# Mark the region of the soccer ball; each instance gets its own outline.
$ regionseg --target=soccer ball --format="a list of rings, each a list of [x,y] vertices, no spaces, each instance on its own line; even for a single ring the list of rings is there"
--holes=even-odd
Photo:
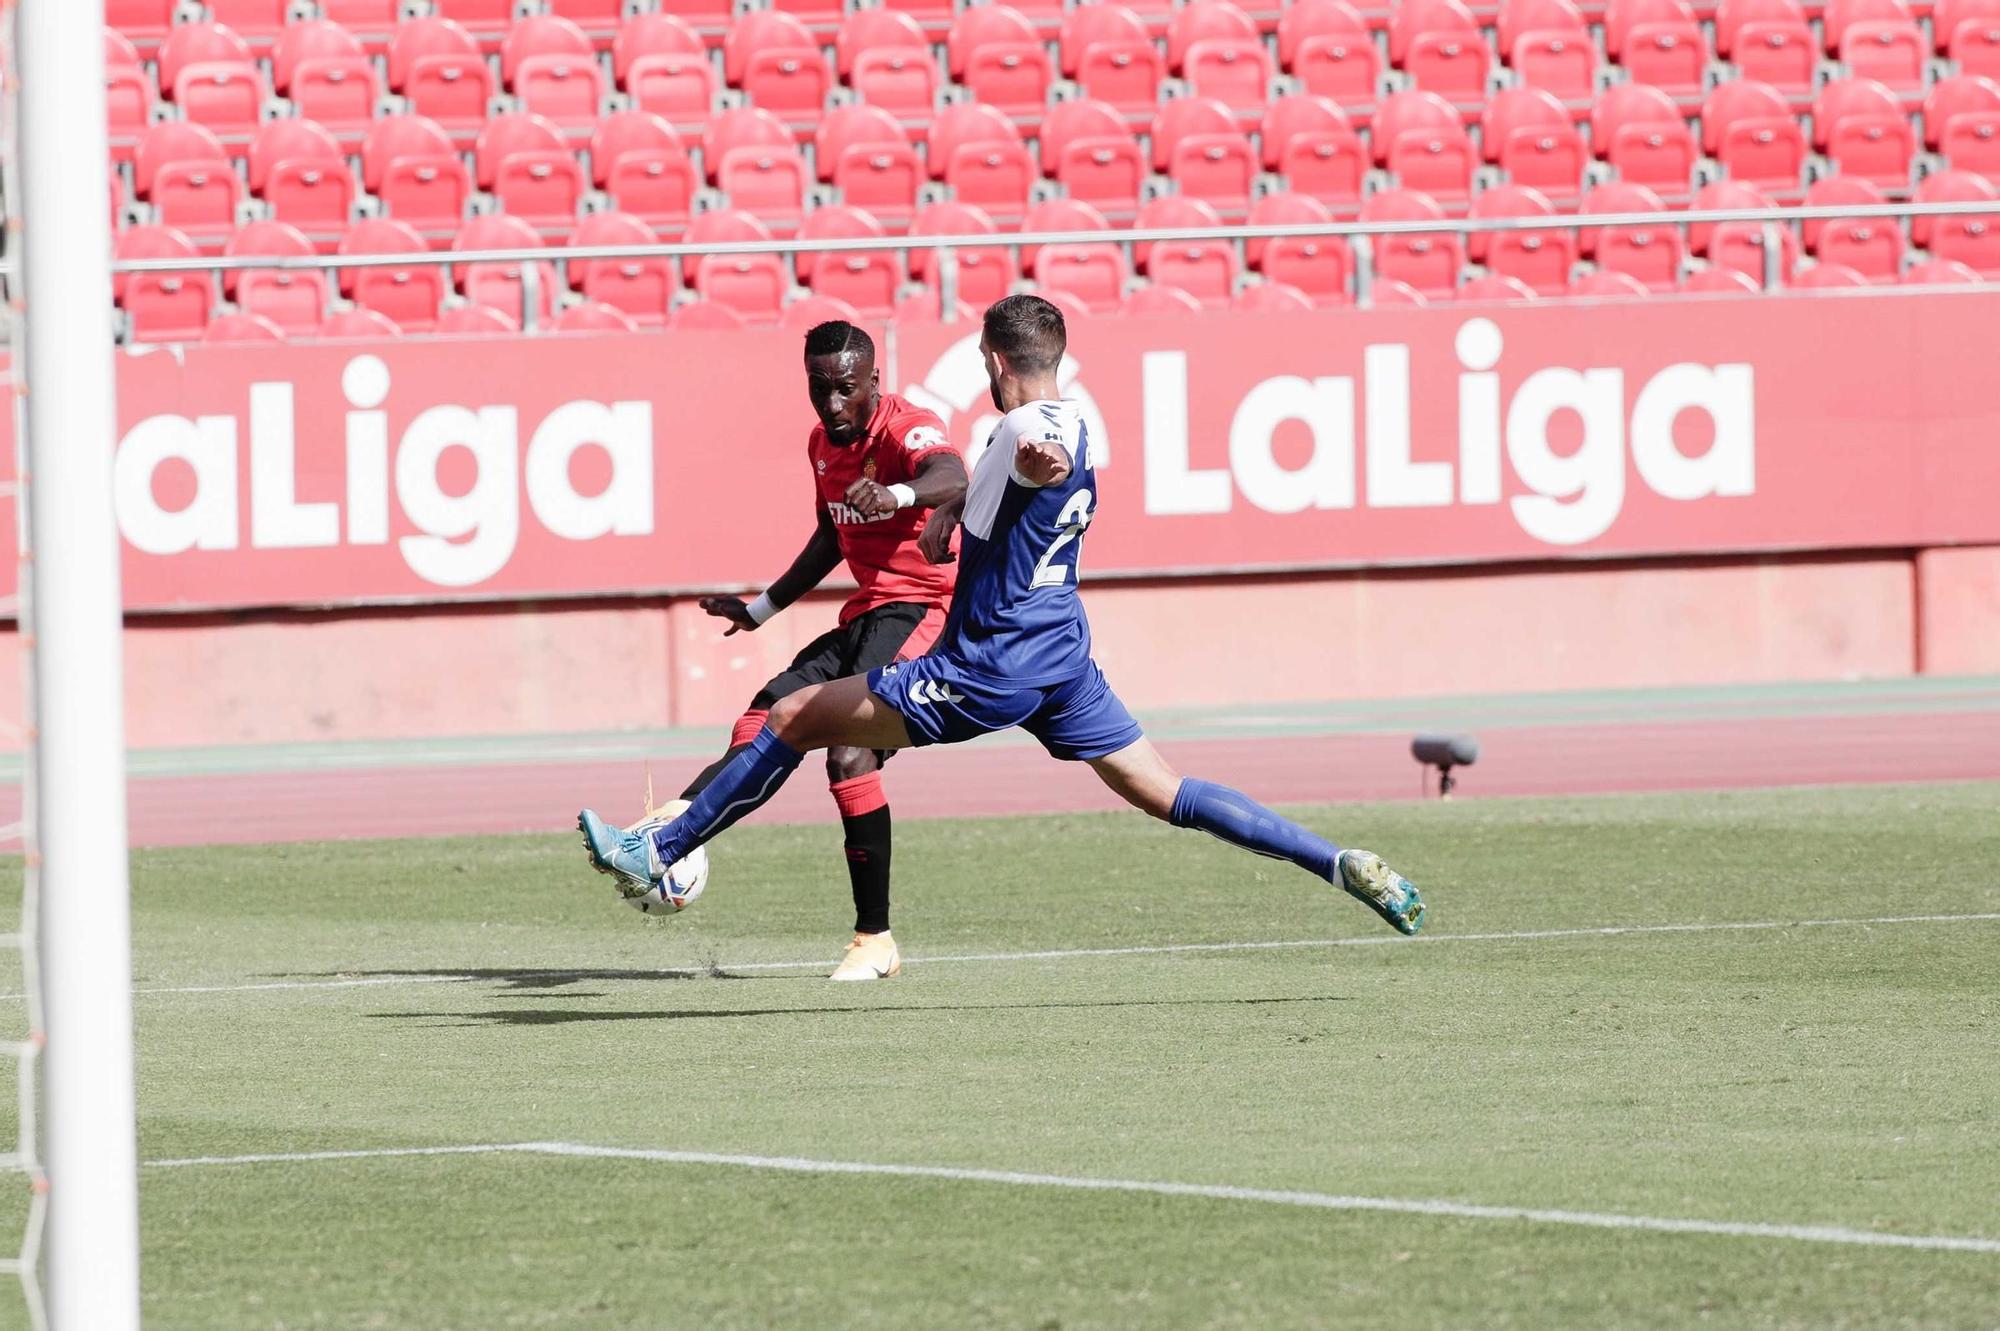
[[[670,914],[684,909],[700,897],[707,884],[709,869],[706,847],[699,847],[671,866],[666,877],[642,895],[622,898],[632,907],[646,914]],[[690,806],[690,801],[676,800],[658,809],[650,811],[644,819],[630,830],[648,833],[671,822]]]

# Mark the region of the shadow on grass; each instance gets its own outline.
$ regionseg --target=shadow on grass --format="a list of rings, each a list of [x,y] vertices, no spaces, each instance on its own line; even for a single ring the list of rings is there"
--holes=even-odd
[[[442,1026],[533,1026],[581,1023],[893,1013],[942,1013],[1159,1008],[1238,1005],[1253,1006],[1349,1002],[1355,999],[1342,996],[1305,996],[1299,997],[1125,1000],[983,1004],[923,1004],[810,1007],[620,1011],[594,1011],[537,1009],[495,1010],[479,1012],[394,1012],[369,1014],[376,1020],[423,1021]]]
[[[812,977],[814,968],[802,968],[796,973],[786,972],[752,975],[733,973],[718,966],[664,969],[570,968],[398,968],[274,974],[262,978],[278,980],[343,980],[383,978],[473,982],[492,981],[515,989],[550,990],[589,981],[677,981],[703,979],[743,980]]]

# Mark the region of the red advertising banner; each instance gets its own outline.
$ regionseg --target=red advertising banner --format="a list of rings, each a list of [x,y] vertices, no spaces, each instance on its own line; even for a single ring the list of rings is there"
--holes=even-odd
[[[1104,489],[1085,560],[1094,575],[1938,545],[2000,541],[2000,402],[1990,358],[2000,293],[1457,309],[1099,319],[1074,325],[1064,391],[1087,401]],[[158,350],[121,357],[117,493],[128,608],[150,610],[620,594],[762,584],[780,573],[810,532],[812,495],[802,447],[810,421],[795,333],[770,332]],[[973,327],[901,327],[883,379],[944,415],[954,441],[975,452],[993,417]]]

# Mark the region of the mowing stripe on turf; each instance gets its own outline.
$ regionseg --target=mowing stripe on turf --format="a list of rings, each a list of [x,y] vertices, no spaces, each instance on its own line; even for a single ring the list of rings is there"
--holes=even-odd
[[[1340,1211],[1371,1211],[1477,1220],[1563,1225],[1601,1229],[2000,1254],[2000,1239],[1936,1235],[1913,1235],[1833,1226],[1721,1221],[1464,1203],[1431,1199],[1399,1199],[1215,1185],[1083,1177],[955,1167],[889,1164],[603,1146],[560,1142],[527,1143],[258,1154],[145,1161],[149,1168],[187,1168],[479,1154],[514,1154],[727,1167],[795,1173],[904,1177],[1013,1186],[1114,1192],[1246,1202]]]
[[[1150,945],[909,957],[909,964],[985,963],[1193,953],[1242,952],[1362,946],[1400,946],[1451,943],[1533,941],[1650,935],[1821,928],[2000,922],[2000,912],[1980,913],[1767,921],[1679,923],[1500,932],[1424,935],[1414,938],[1385,934],[1343,938]],[[210,994],[463,983],[508,979],[504,973],[379,975],[317,980],[280,980],[212,985],[137,987],[134,992],[141,995]],[[629,978],[668,977],[709,969],[721,972],[777,971],[826,968],[838,964],[837,959],[703,964],[629,972]],[[616,979],[597,969],[536,971],[535,979],[552,982],[568,979]],[[23,997],[17,993],[0,993],[0,1001]]]

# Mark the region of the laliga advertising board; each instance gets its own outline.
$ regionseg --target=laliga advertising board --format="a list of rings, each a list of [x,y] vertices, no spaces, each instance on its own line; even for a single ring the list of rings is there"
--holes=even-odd
[[[2000,318],[2000,294],[1782,298],[1598,306],[1077,320],[1064,390],[1086,401],[1104,491],[1089,545],[1092,575],[1891,547],[2000,541],[2000,396],[1990,389],[1990,330]],[[800,459],[809,424],[796,333],[762,332],[190,349],[122,355],[115,504],[126,544],[125,595],[130,609],[411,602],[671,591],[763,583],[787,564],[810,521],[814,497]],[[972,326],[900,328],[883,379],[944,416],[955,442],[975,453],[993,420]]]

